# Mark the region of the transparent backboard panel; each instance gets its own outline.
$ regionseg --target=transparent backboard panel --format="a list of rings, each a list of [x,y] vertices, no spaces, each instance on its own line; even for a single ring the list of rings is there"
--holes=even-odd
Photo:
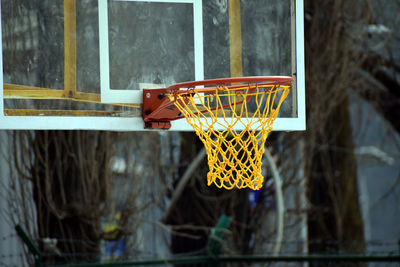
[[[4,114],[10,116],[120,116],[127,113],[139,116],[138,105],[131,107],[127,105],[105,105],[100,102],[100,88],[98,24],[97,1],[76,1],[75,7],[64,6],[64,1],[32,1],[28,0],[10,1],[2,0],[2,28],[4,100]]]
[[[3,85],[0,102],[0,128],[45,129],[49,128],[66,129],[143,130],[142,110],[143,88],[161,88],[180,82],[237,76],[255,76],[282,75],[294,77],[295,81],[291,92],[283,104],[276,122],[276,130],[300,130],[304,128],[304,58],[302,49],[303,35],[302,15],[303,2],[292,0],[255,0],[249,1],[201,0],[67,0],[41,1],[21,0],[15,1],[1,0],[2,75],[0,81]],[[182,119],[172,122],[172,130],[191,130],[190,126]]]
[[[194,48],[193,13],[193,4],[183,3],[165,3],[114,1],[110,1],[108,5],[108,23],[110,89],[141,90],[140,84],[148,84],[171,85],[179,81],[190,81],[195,80],[194,65]]]

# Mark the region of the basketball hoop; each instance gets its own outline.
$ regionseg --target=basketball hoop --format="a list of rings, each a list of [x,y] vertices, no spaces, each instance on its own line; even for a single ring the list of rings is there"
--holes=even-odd
[[[240,188],[250,188],[256,191],[262,187],[263,179],[261,168],[265,141],[272,130],[274,121],[277,117],[282,103],[289,93],[292,86],[293,78],[284,76],[274,76],[272,77],[248,77],[217,79],[182,83],[176,84],[164,89],[144,89],[144,97],[143,116],[146,126],[152,128],[169,128],[171,120],[185,117],[205,146],[208,158],[209,171],[207,177],[208,185],[214,184],[218,187],[227,189]],[[150,101],[157,97],[158,101]]]

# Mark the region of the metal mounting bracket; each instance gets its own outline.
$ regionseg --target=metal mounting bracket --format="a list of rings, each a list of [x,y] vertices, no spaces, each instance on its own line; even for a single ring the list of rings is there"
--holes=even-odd
[[[170,129],[171,125],[170,121],[182,118],[181,114],[178,108],[174,106],[174,101],[171,101],[168,95],[170,90],[167,88],[162,88],[160,89],[143,89],[143,99],[142,116],[145,124],[145,128],[156,129]]]

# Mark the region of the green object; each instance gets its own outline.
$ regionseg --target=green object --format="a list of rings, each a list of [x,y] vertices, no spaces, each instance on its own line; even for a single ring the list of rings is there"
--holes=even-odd
[[[206,249],[208,255],[214,258],[218,257],[221,252],[221,244],[223,240],[223,238],[229,227],[232,220],[232,217],[222,214],[219,219],[214,229],[212,229]]]
[[[31,239],[23,229],[20,225],[16,225],[15,228],[19,236],[28,248],[34,257],[35,262],[35,266],[40,267],[38,266],[42,266],[42,256],[39,250],[35,245]]]

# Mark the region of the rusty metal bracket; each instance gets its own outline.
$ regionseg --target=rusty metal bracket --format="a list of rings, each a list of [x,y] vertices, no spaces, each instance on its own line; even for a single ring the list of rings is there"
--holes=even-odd
[[[167,94],[171,91],[167,88],[162,88],[160,89],[143,89],[143,101],[142,116],[145,124],[145,128],[156,129],[170,129],[171,125],[170,121],[173,120],[179,119],[183,117],[180,112],[175,106],[173,100],[171,101]]]

